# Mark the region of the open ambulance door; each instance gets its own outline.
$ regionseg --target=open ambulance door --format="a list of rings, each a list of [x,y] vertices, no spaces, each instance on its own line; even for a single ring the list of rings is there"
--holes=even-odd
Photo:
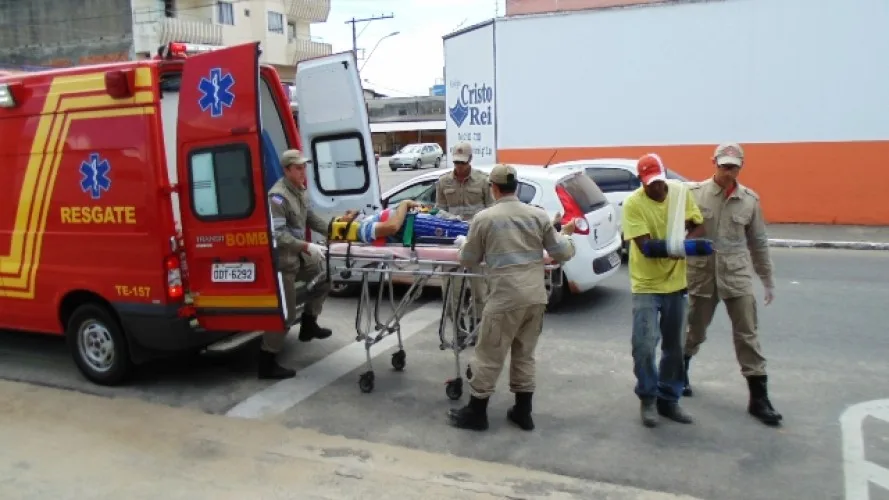
[[[368,114],[362,85],[352,52],[345,52],[298,62],[295,77],[295,95],[298,106],[298,126],[305,155],[311,158],[312,163],[307,172],[311,207],[324,220],[342,214],[348,209],[371,212],[381,207],[381,194],[377,168],[374,157]],[[321,241],[326,235],[312,234],[312,241]]]
[[[178,141],[177,166],[179,179],[187,284],[199,324],[207,330],[226,331],[284,331],[286,320],[281,298],[281,282],[274,263],[269,209],[264,179],[259,84],[259,43],[252,42],[190,56],[184,61],[178,107]]]

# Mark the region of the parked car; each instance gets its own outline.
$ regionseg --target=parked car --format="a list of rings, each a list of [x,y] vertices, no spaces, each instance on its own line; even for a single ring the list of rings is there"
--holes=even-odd
[[[389,158],[388,165],[393,172],[399,168],[410,168],[417,170],[421,168],[425,165],[432,165],[436,168],[440,167],[444,152],[440,145],[436,143],[420,143],[406,145],[395,154]]]
[[[624,201],[630,194],[641,186],[636,169],[637,159],[617,158],[606,158],[602,159],[587,159],[556,163],[548,166],[546,170],[573,171],[584,171],[598,186],[615,208],[619,224],[621,224],[622,208]],[[667,178],[688,182],[686,178],[667,168]],[[621,245],[624,252],[628,249],[621,233]]]
[[[620,266],[620,238],[618,220],[614,207],[595,183],[582,173],[565,170],[552,170],[533,165],[512,165],[516,168],[520,181],[517,197],[523,202],[542,207],[552,218],[557,213],[563,214],[563,220],[579,218],[587,222],[578,225],[577,231],[573,236],[576,248],[576,256],[562,266],[561,286],[553,290],[550,301],[550,308],[558,305],[567,293],[581,293],[591,289],[603,280],[614,274]],[[385,207],[407,198],[432,206],[436,200],[436,181],[451,168],[422,174],[399,184],[383,193],[382,202]],[[356,291],[362,278],[355,273],[347,281],[338,276],[334,278],[334,294],[350,294]],[[427,286],[440,286],[440,281],[430,279]],[[493,166],[480,166],[475,168],[487,173]],[[410,283],[410,277],[403,277],[400,281]],[[369,279],[378,280],[378,275],[372,275]]]

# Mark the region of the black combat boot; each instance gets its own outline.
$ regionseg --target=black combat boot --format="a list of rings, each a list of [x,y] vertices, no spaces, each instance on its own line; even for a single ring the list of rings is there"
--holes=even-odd
[[[640,415],[643,425],[650,428],[657,426],[658,422],[658,415],[655,406],[655,400],[652,398],[649,398],[640,400]]]
[[[748,376],[747,379],[750,396],[748,407],[748,413],[749,413],[767,425],[779,425],[784,417],[774,409],[768,397],[767,390],[767,375],[760,376]]]
[[[317,317],[313,316],[308,313],[303,313],[301,320],[300,332],[298,337],[301,342],[308,342],[314,338],[321,339],[325,339],[331,336],[332,332],[330,329],[320,327],[317,322]]]
[[[684,356],[684,364],[685,368],[684,375],[684,381],[683,396],[688,397],[693,396],[693,391],[690,385],[689,372],[689,368],[691,356]]]
[[[517,392],[515,395],[515,405],[507,411],[507,418],[522,429],[527,431],[531,431],[535,428],[533,420],[531,415],[532,411],[532,402],[533,392]]]
[[[286,379],[294,377],[296,373],[295,370],[282,367],[277,363],[275,353],[259,349],[258,366],[258,377],[261,379]]]
[[[471,395],[468,405],[459,409],[450,409],[448,413],[449,420],[451,425],[458,428],[470,430],[484,431],[488,429],[487,407],[488,403],[488,398],[478,398]]]

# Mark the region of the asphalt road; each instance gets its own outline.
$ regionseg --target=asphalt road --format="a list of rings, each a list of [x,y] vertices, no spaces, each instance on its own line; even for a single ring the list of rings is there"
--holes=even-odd
[[[100,388],[82,381],[59,340],[13,335],[0,339],[0,377],[120,398],[134,398],[167,405],[192,407],[210,413],[274,419],[290,427],[306,427],[328,433],[538,469],[567,475],[713,499],[844,499],[841,415],[851,404],[889,398],[889,338],[884,329],[889,292],[889,252],[776,249],[777,297],[773,305],[761,310],[762,341],[769,363],[773,403],[786,416],[783,429],[766,428],[745,414],[746,388],[734,360],[725,313],[720,309],[702,353],[692,369],[697,394],[683,402],[698,422],[690,426],[668,423],[651,430],[639,425],[629,351],[630,301],[626,269],[590,293],[572,298],[561,311],[548,315],[538,353],[539,389],[534,403],[538,430],[528,435],[508,426],[503,418],[511,399],[503,378],[490,408],[492,429],[484,435],[450,429],[445,423],[445,409],[458,404],[445,398],[443,382],[455,372],[452,353],[439,350],[435,326],[440,294],[430,289],[419,310],[405,321],[407,368],[402,374],[389,368],[389,349],[375,349],[376,391],[362,394],[355,383],[363,370],[363,348],[353,340],[355,299],[331,299],[321,319],[337,331],[330,341],[302,344],[291,337],[284,362],[301,370],[296,379],[275,384],[254,379],[255,362],[248,351],[222,358],[190,358],[147,366],[130,386],[116,389]],[[866,458],[889,468],[889,423],[869,418],[863,428]],[[885,490],[874,489],[871,499],[889,498]]]
[[[213,414],[274,420],[289,427],[305,427],[326,433],[536,469],[582,478],[713,499],[866,499],[864,481],[844,485],[844,447],[850,454],[845,461],[851,477],[868,471],[864,458],[889,469],[889,338],[884,329],[889,294],[889,252],[774,249],[778,292],[774,305],[760,310],[763,347],[768,358],[773,402],[786,418],[783,428],[766,428],[745,413],[746,387],[734,359],[726,314],[721,308],[692,372],[696,395],[682,402],[698,421],[690,427],[667,422],[653,430],[640,426],[630,358],[630,297],[626,268],[587,295],[571,297],[560,311],[548,314],[538,352],[539,388],[535,400],[536,432],[527,434],[508,426],[503,416],[511,401],[504,374],[490,408],[491,430],[483,435],[448,428],[444,421],[447,408],[461,404],[445,398],[444,381],[455,374],[453,353],[440,350],[436,332],[441,293],[431,288],[403,321],[408,368],[401,374],[390,368],[393,335],[374,348],[375,391],[364,395],[356,385],[364,369],[364,348],[355,341],[355,299],[330,299],[321,320],[336,331],[333,339],[303,344],[290,337],[283,362],[301,371],[295,379],[274,383],[257,380],[251,349],[220,357],[190,357],[146,365],[129,387],[103,388],[87,383],[76,371],[60,339],[9,334],[0,339],[0,378],[112,397],[193,408]],[[844,429],[839,418],[852,404],[885,399],[883,418],[850,419]],[[417,174],[412,171],[391,172],[384,168],[380,175],[384,190]],[[870,486],[870,500],[889,500],[889,489]],[[889,487],[889,474],[878,470],[875,477]]]

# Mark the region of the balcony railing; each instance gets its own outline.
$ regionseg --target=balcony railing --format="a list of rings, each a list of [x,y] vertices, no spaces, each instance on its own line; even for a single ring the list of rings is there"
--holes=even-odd
[[[329,55],[332,53],[332,44],[317,42],[311,40],[297,39],[293,43],[288,45],[288,58],[294,65],[299,61],[307,59]]]
[[[164,18],[159,21],[160,25],[160,44],[165,44],[178,41],[181,42],[196,43],[212,45],[223,45],[222,26],[211,22],[195,20],[188,20],[173,18]]]
[[[311,23],[327,22],[331,7],[331,0],[285,0],[285,6],[287,9],[288,18],[305,20]]]

